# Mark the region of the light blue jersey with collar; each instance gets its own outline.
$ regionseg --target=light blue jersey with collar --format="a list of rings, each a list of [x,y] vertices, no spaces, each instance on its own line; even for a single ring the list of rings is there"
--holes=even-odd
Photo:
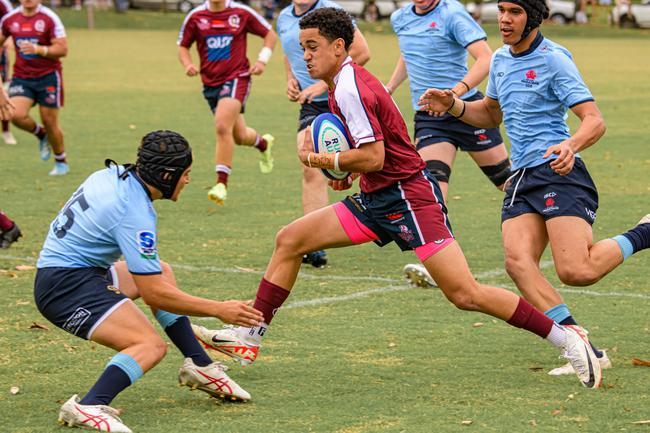
[[[427,88],[447,89],[452,88],[467,75],[467,52],[466,47],[478,41],[487,39],[486,33],[468,13],[462,4],[455,0],[440,0],[434,9],[422,15],[416,13],[414,5],[410,4],[394,12],[391,16],[391,24],[398,37],[400,50],[405,62],[410,85],[410,91],[414,110],[418,110],[418,100]],[[463,99],[472,97],[477,91],[473,89],[463,95]]]
[[[540,165],[556,157],[552,155],[546,159],[541,158],[549,147],[558,144],[571,136],[567,122],[567,110],[574,106],[594,99],[582,78],[568,50],[561,46],[543,37],[540,32],[527,51],[516,55],[512,54],[508,45],[502,47],[494,53],[491,63],[489,78],[486,95],[499,102],[507,134],[511,142],[511,157],[513,170]]]
[[[289,62],[291,69],[299,84],[301,90],[303,90],[319,81],[310,77],[303,56],[303,51],[299,41],[299,20],[314,10],[325,7],[342,8],[336,3],[329,0],[318,0],[308,11],[301,15],[296,15],[294,9],[294,5],[290,4],[281,11],[277,19],[276,28],[283,50]],[[314,98],[313,101],[328,101],[327,91]]]
[[[131,273],[140,275],[161,274],[161,268],[157,250],[156,228],[157,216],[148,193],[140,179],[131,171],[125,180],[119,179],[116,165],[109,168],[98,171],[89,176],[68,201],[52,223],[37,263],[38,268],[54,267],[73,268],[95,267],[108,268],[123,255]],[[125,167],[119,166],[119,172],[123,171]]]

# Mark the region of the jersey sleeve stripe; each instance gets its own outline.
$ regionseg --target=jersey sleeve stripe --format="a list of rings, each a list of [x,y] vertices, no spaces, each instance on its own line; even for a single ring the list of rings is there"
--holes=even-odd
[[[43,6],[41,10],[44,14],[51,18],[54,23],[55,27],[54,32],[56,38],[65,38],[66,34],[64,26],[61,20],[58,15],[48,8]]]
[[[342,76],[339,78],[337,87],[334,96],[343,116],[344,116],[354,143],[355,148],[361,143],[360,140],[367,142],[369,137],[374,138],[375,133],[360,94],[356,81],[356,76],[355,72],[351,66],[344,66],[345,69],[341,71],[341,75],[346,74],[353,74],[352,79],[346,79]],[[354,88],[350,83],[354,83]]]
[[[588,102],[593,102],[596,100],[593,98],[588,98],[581,100],[569,106],[569,108],[572,108],[583,103]]]
[[[483,37],[476,39],[468,43],[464,46],[465,49],[471,45],[477,42],[482,41],[487,41],[487,37]]]
[[[198,6],[189,12],[183,21],[179,31],[179,36],[177,41],[177,45],[181,45],[185,28],[190,19],[194,14],[198,12],[206,9],[206,5],[205,3]]]

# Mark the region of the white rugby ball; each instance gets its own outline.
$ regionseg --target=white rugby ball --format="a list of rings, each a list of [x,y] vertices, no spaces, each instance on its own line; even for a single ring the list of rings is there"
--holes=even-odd
[[[324,113],[317,116],[311,123],[311,132],[315,153],[332,153],[346,151],[351,149],[351,141],[348,136],[344,125],[340,118],[334,114],[330,113]],[[331,169],[321,169],[324,175],[330,179],[335,180],[342,180],[347,178],[351,173],[343,171],[338,171]]]

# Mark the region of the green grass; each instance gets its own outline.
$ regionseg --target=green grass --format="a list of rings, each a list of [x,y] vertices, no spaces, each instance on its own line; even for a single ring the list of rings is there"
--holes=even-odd
[[[116,399],[113,405],[127,409],[122,419],[137,432],[327,432],[350,433],[391,432],[567,432],[648,432],[648,427],[631,423],[650,418],[650,369],[631,366],[632,357],[650,359],[650,318],[649,254],[642,252],[584,294],[561,285],[550,267],[544,272],[562,290],[577,319],[588,326],[596,343],[609,349],[615,368],[606,372],[603,389],[585,391],[573,377],[551,378],[544,372],[560,364],[555,350],[542,340],[481,315],[456,311],[438,291],[416,289],[390,292],[342,302],[282,310],[274,322],[258,361],[249,368],[232,367],[231,376],[254,395],[250,404],[222,404],[175,386],[181,356],[173,349],[162,363]],[[133,161],[138,140],[147,131],[158,128],[175,129],[187,136],[196,151],[193,179],[178,203],[158,202],[161,257],[171,263],[193,266],[200,271],[177,268],[178,283],[188,292],[216,299],[252,298],[272,250],[275,231],[300,215],[300,169],[295,153],[296,106],[286,101],[280,52],[275,55],[265,75],[256,79],[246,113],[248,124],[276,135],[276,171],[266,177],[258,174],[256,153],[248,149],[237,149],[227,206],[216,209],[205,198],[213,179],[213,126],[197,80],[186,78],[176,59],[175,38],[180,14],[168,14],[161,19],[178,21],[164,30],[69,30],[70,55],[65,61],[66,105],[61,114],[72,172],[66,178],[48,178],[49,163],[39,161],[34,138],[17,131],[18,147],[0,146],[2,208],[17,220],[26,236],[0,256],[0,378],[0,431],[16,433],[44,433],[64,431],[54,423],[60,404],[73,393],[85,393],[112,354],[110,350],[72,337],[46,322],[34,306],[32,291],[34,270],[17,271],[15,265],[33,265],[51,220],[74,189],[109,157],[121,162]],[[610,126],[606,137],[583,154],[600,189],[601,209],[593,231],[596,239],[621,233],[648,211],[650,188],[650,113],[647,62],[650,46],[637,32],[615,32],[606,28],[550,28],[545,33],[571,49]],[[513,287],[505,274],[488,274],[503,267],[499,225],[500,195],[465,155],[458,155],[450,193],[450,216],[471,267],[483,282]],[[401,283],[401,267],[415,258],[391,246],[381,249],[367,245],[330,252],[331,266],[323,270],[304,269],[289,302],[344,295]],[[373,56],[368,68],[385,81],[390,76],[397,54],[396,40],[387,33],[367,33]],[[395,96],[408,121],[413,117],[405,84]],[[32,322],[47,324],[50,330],[29,329]],[[10,395],[9,386],[20,386],[20,394]]]

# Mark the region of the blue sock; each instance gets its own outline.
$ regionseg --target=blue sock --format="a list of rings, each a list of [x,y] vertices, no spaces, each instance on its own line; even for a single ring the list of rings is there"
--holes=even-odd
[[[109,405],[116,395],[129,386],[143,375],[142,369],[132,357],[127,354],[119,353],[110,360],[102,374],[97,381],[79,403],[83,405]]]
[[[165,332],[176,347],[180,350],[184,357],[192,359],[195,365],[200,366],[206,366],[214,362],[205,351],[196,338],[191,328],[190,322],[187,316],[179,316],[159,309],[156,313],[156,318],[163,327]]]
[[[556,322],[562,325],[578,325],[572,316],[566,304],[559,304],[544,312],[545,315],[552,319]],[[594,346],[590,340],[590,344],[596,356],[600,359],[604,354]]]
[[[613,238],[619,245],[624,256],[624,260],[633,254],[644,249],[650,248],[650,224],[640,224],[623,234],[616,236]]]

